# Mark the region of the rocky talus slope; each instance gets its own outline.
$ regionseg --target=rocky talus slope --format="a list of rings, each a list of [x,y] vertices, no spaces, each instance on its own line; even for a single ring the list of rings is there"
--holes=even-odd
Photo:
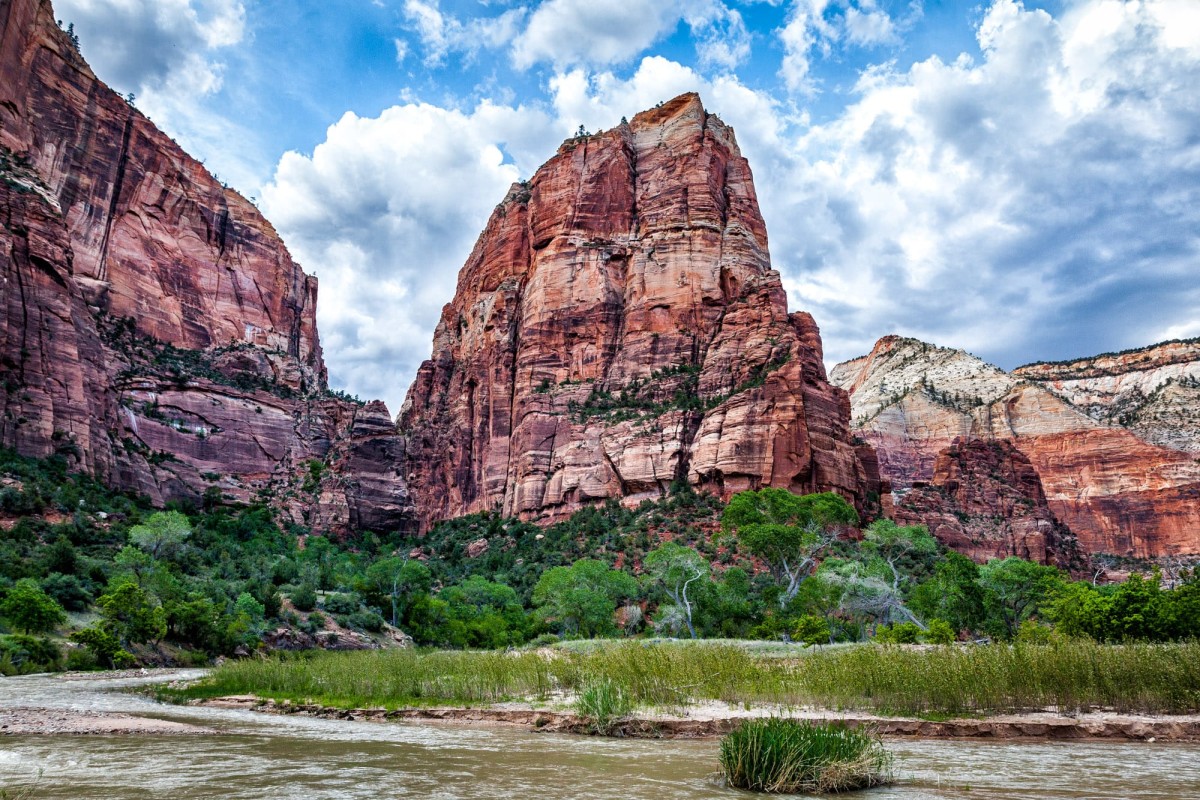
[[[136,490],[161,501],[214,491],[234,500],[268,500],[299,520],[339,527],[365,521],[380,525],[401,525],[410,507],[394,457],[403,448],[381,403],[362,406],[328,397],[315,320],[316,282],[296,265],[271,226],[250,202],[225,187],[146,118],[97,79],[55,20],[49,0],[11,0],[0,6],[0,274],[4,286],[0,312],[0,443],[32,456],[60,453],[116,486]],[[354,463],[358,478],[339,478],[338,465]]]
[[[863,504],[873,484],[851,442],[848,395],[826,381],[818,329],[809,314],[787,312],[785,292],[771,264],[749,166],[739,151],[732,131],[689,93],[642,114],[612,130],[570,139],[528,182],[515,185],[495,210],[459,277],[458,289],[435,332],[432,357],[421,368],[400,416],[410,455],[406,478],[424,518],[432,520],[491,509],[532,518],[561,516],[592,500],[657,497],[678,480],[723,494],[770,484],[802,492],[836,490]]]
[[[1143,437],[1135,424],[1129,430],[1116,424],[1124,411],[1111,415],[1096,410],[1116,407],[1111,376],[1089,375],[1081,368],[1071,371],[1063,365],[1040,365],[1008,374],[962,351],[938,347],[912,339],[890,336],[880,340],[870,354],[839,365],[831,371],[831,380],[851,393],[854,430],[878,451],[882,476],[892,484],[898,509],[905,506],[904,493],[931,485],[955,440],[1007,441],[1026,458],[1035,470],[1054,520],[1068,527],[1084,552],[1148,557],[1200,552],[1200,464],[1194,456],[1195,443],[1186,430],[1173,428],[1170,436]],[[1147,373],[1158,368],[1160,379],[1136,376],[1138,369],[1125,369],[1123,387],[1141,386],[1147,397],[1187,385],[1177,377],[1169,384],[1170,371],[1183,376],[1190,367],[1177,363],[1165,366],[1149,357]],[[1019,488],[1028,481],[1007,477],[1014,490],[1038,504],[1037,496]],[[996,499],[994,517],[1012,516]],[[1109,391],[1108,401],[1093,400],[1103,391]],[[989,536],[974,534],[983,548]],[[977,506],[970,514],[986,513]]]

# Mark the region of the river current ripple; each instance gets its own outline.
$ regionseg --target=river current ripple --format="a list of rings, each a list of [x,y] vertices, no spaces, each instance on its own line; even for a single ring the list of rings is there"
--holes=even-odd
[[[590,800],[653,800],[754,796],[723,787],[715,780],[717,741],[625,740],[534,733],[520,730],[402,722],[380,724],[270,715],[242,710],[167,706],[124,690],[162,677],[70,680],[55,676],[0,677],[0,707],[37,707],[133,714],[201,725],[219,731],[207,736],[0,736],[0,789],[33,784],[32,798],[86,800],[165,798],[171,800],[419,798],[575,798]],[[892,740],[887,745],[896,754],[900,784],[852,796],[872,800],[918,800],[926,798],[970,798],[974,800],[1200,800],[1200,745],[1160,743],[1038,743]]]

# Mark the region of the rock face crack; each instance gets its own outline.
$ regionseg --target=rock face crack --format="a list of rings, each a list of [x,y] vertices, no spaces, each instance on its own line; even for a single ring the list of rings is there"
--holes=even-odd
[[[129,146],[134,124],[134,113],[132,109],[127,115],[123,129],[119,154],[116,164],[116,173],[113,181],[108,209],[105,220],[105,227],[99,250],[97,276],[99,280],[107,280],[108,249],[113,225],[117,215],[120,195],[123,187],[128,160]]]

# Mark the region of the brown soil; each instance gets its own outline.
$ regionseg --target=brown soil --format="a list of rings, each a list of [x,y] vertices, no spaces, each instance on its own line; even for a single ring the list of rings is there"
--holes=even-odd
[[[854,727],[870,725],[885,737],[1071,740],[1200,741],[1200,715],[1151,716],[1096,712],[1072,715],[1049,712],[995,715],[990,717],[941,720],[883,717],[870,714],[760,707],[748,710],[717,703],[706,703],[691,707],[683,715],[644,712],[615,722],[608,735],[645,738],[703,738],[723,735],[748,718],[776,715],[826,722],[841,722]],[[596,732],[589,720],[571,712],[538,707],[525,703],[507,703],[478,708],[341,709],[313,704],[282,703],[249,695],[238,695],[198,702],[205,705],[248,709],[266,713],[297,714],[326,718],[373,722],[404,720],[477,725],[513,725],[538,731],[587,734]]]

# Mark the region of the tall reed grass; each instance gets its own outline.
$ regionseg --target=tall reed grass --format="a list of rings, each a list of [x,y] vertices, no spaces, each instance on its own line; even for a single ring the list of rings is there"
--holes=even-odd
[[[893,760],[875,733],[834,724],[820,724],[782,718],[748,720],[723,738],[720,746],[719,761],[724,778],[733,787],[770,793],[837,792],[856,790],[891,782]]]
[[[1200,643],[1105,645],[1080,640],[1044,645],[1028,644],[915,648],[865,645],[799,653],[794,658],[756,657],[736,645],[648,644],[627,640],[578,651],[499,652],[379,651],[291,656],[229,662],[215,669],[209,678],[187,692],[188,696],[244,694],[345,707],[396,707],[408,705],[475,704],[514,699],[544,700],[579,695],[586,687],[601,685],[635,705],[674,710],[699,701],[870,711],[887,714],[942,715],[1011,712],[1053,708],[1072,712],[1102,709],[1157,714],[1200,712]]]

